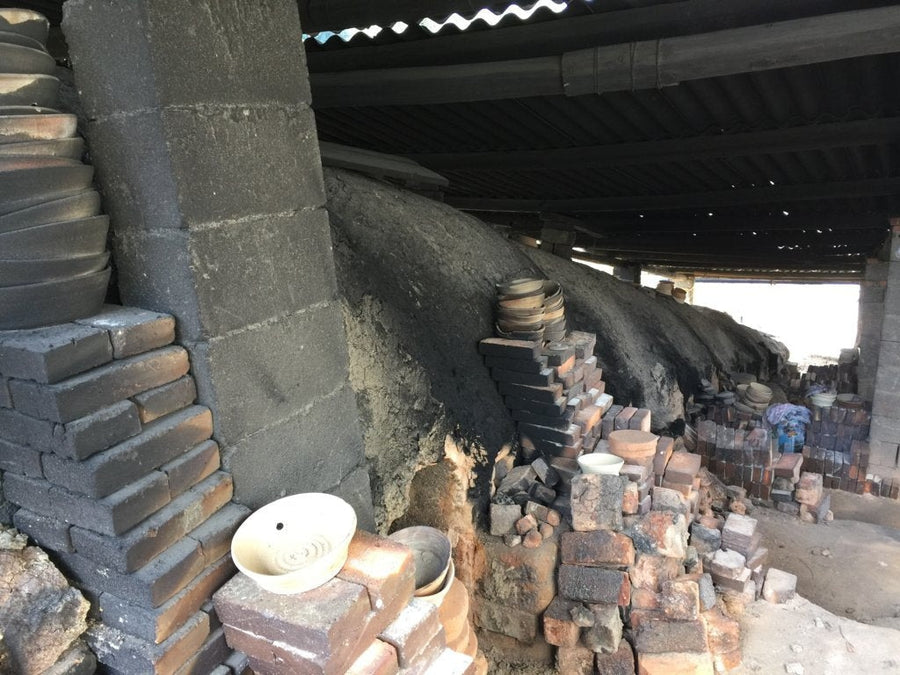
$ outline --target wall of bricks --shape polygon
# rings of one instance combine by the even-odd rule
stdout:
[[[178,318],[178,340],[191,356],[200,401],[214,410],[214,436],[221,446],[223,466],[234,475],[235,500],[255,508],[287,493],[330,490],[354,504],[363,527],[373,526],[370,492],[354,395],[348,385],[346,342],[337,294],[317,139],[296,3],[288,0],[249,3],[231,0],[202,5],[172,1],[73,0],[66,3],[63,25],[87,122],[85,129],[113,230],[120,294],[126,302],[169,313]]]
[[[208,601],[214,591],[235,572],[229,554],[231,535],[250,510],[230,502],[233,492],[232,476],[220,470],[219,446],[211,440],[213,425],[210,409],[195,403],[196,389],[185,348],[173,345],[176,324],[170,315],[109,305],[97,316],[49,328],[0,333],[0,466],[2,472],[5,518],[43,547],[90,601],[95,620],[85,639],[109,672],[177,673],[210,672],[233,657]]]
[[[860,286],[857,344],[859,351],[858,378],[858,392],[865,401],[872,401],[875,393],[875,381],[878,365],[878,357],[881,344],[884,313],[884,307],[889,263],[874,258],[867,260],[864,279]]]

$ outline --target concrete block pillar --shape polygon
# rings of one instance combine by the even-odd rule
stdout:
[[[296,0],[68,0],[63,25],[86,117],[89,146],[114,231],[114,255],[123,302],[175,314],[179,341],[189,349],[201,401],[212,408],[224,465],[234,476],[236,500],[255,508],[282,495],[307,491],[333,491],[349,499],[358,510],[361,524],[372,524],[372,509],[355,398],[348,382],[346,341],[338,299],[315,126]]]
[[[900,219],[891,219],[892,232],[889,247],[889,261],[877,269],[877,275],[885,280],[880,337],[872,400],[872,422],[870,434],[870,472],[882,475],[899,476],[898,457],[900,453]]]
[[[874,397],[877,367],[882,335],[882,329],[889,262],[874,258],[867,260],[864,279],[860,288],[857,345],[859,349],[858,376],[858,393],[864,400],[871,402]]]

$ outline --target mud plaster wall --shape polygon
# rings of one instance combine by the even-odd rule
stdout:
[[[683,414],[683,400],[695,391],[702,377],[715,377],[719,371],[750,371],[766,378],[770,364],[786,357],[783,347],[759,333],[738,325],[725,314],[683,305],[569,261],[510,242],[489,226],[448,206],[348,171],[325,169],[325,179],[337,273],[349,343],[350,381],[358,399],[379,527],[383,531],[412,519],[409,511],[411,489],[420,494],[415,500],[418,521],[465,519],[468,510],[481,518],[489,496],[490,465],[499,450],[514,440],[514,426],[476,348],[478,340],[492,334],[495,284],[515,274],[546,276],[562,283],[571,327],[598,333],[597,351],[609,392],[620,402],[650,407],[656,428],[665,427]],[[431,508],[421,496],[440,487],[432,471],[413,481],[420,469],[447,460],[454,469],[446,474],[469,491],[469,505],[434,500]],[[453,447],[452,458],[445,459],[445,447]]]

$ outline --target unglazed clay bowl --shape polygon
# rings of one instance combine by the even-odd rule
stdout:
[[[413,554],[415,570],[415,595],[421,597],[435,594],[442,588],[451,564],[451,546],[449,538],[442,532],[436,528],[425,526],[414,526],[399,530],[390,535],[389,538],[410,548]]]
[[[611,432],[608,439],[611,453],[622,458],[629,463],[640,463],[654,455],[659,437],[649,432],[628,429],[626,430],[619,430]]]
[[[322,493],[304,493],[283,498],[264,506],[249,516],[240,526],[232,539],[231,552],[236,566],[262,588],[273,593],[288,594],[301,593],[318,587],[332,579],[340,570],[346,561],[350,542],[356,530],[357,518],[354,509],[342,498]]]

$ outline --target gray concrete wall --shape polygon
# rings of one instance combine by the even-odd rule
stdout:
[[[178,340],[189,349],[201,401],[214,410],[215,438],[221,444],[224,466],[234,474],[236,500],[255,508],[282,495],[306,491],[335,491],[355,505],[362,524],[371,524],[371,499],[355,400],[348,383],[346,341],[337,294],[319,154],[296,2],[292,0],[206,0],[190,3],[177,0],[69,0],[63,25],[87,122],[86,134],[114,232],[114,253],[122,299],[126,303],[171,313],[178,319]]]

